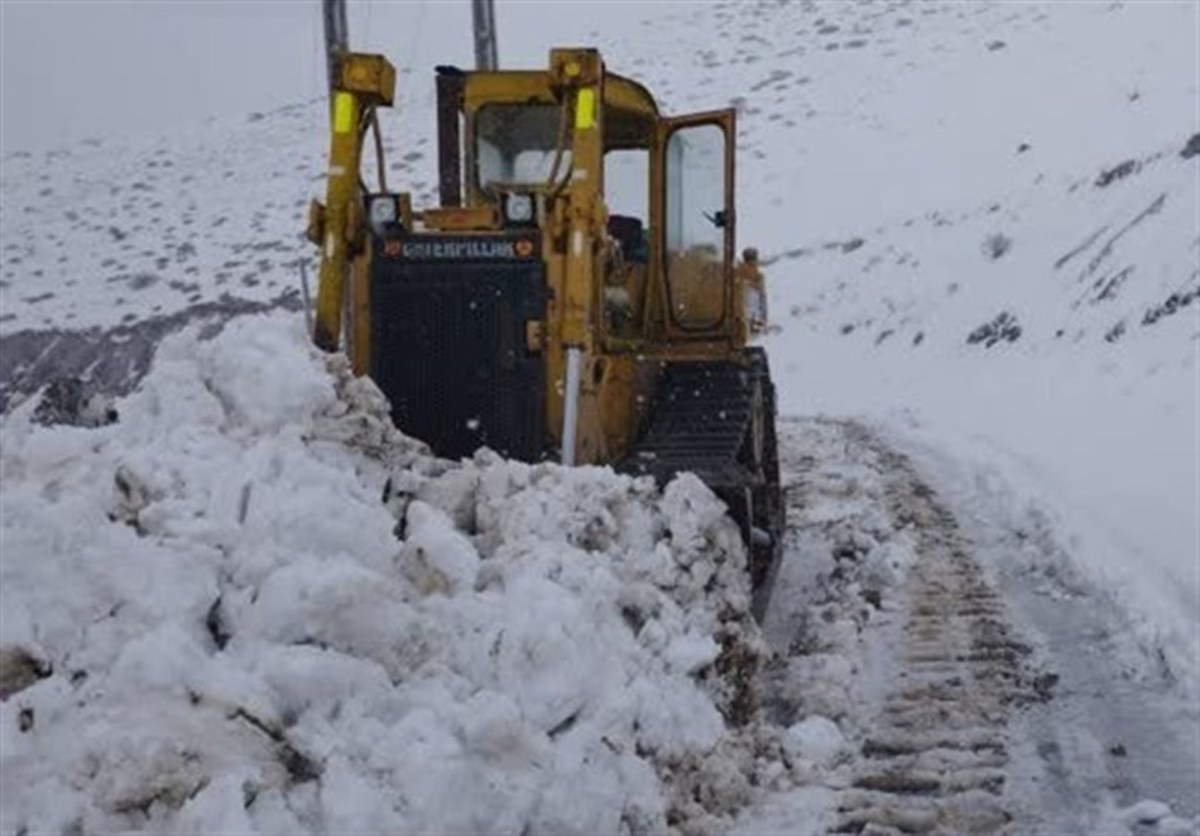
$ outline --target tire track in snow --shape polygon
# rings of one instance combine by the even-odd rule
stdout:
[[[1021,695],[1019,661],[1026,649],[1010,639],[1001,603],[964,552],[941,549],[923,557],[912,572],[910,614],[904,629],[904,650],[898,679],[862,748],[864,761],[842,806],[841,832],[864,832],[869,825],[895,828],[907,832],[988,833],[1000,831],[1011,819],[1002,798],[1008,757],[1004,733],[1012,700]]]
[[[906,609],[900,640],[898,667],[880,712],[861,747],[862,759],[840,804],[839,832],[1003,833],[1012,819],[1004,794],[1008,749],[1005,731],[1014,705],[1038,698],[1026,675],[1024,661],[1031,649],[1015,639],[1004,604],[971,555],[971,544],[953,517],[904,456],[889,449],[859,424],[846,424],[848,442],[873,447],[886,472],[888,513],[899,527],[911,527],[916,539],[916,561],[909,569],[902,591]]]
[[[815,418],[780,422],[780,450],[790,506],[787,555],[762,629],[774,652],[757,683],[768,721],[787,728],[784,738],[807,773],[799,792],[771,800],[743,817],[738,833],[1076,833],[1180,834],[1198,832],[1195,793],[1197,766],[1196,705],[1189,684],[1176,680],[1158,644],[1141,635],[1117,602],[1079,573],[1041,510],[1014,507],[1007,493],[936,449],[905,443],[906,456],[872,430],[850,421]]]
[[[1007,790],[1011,770],[1009,722],[1021,706],[1048,698],[1053,678],[1035,676],[1029,646],[1018,639],[1006,605],[974,557],[974,543],[910,461],[857,422],[820,420],[785,425],[785,465],[796,482],[792,561],[808,561],[808,590],[799,613],[817,606],[821,617],[805,619],[805,641],[792,643],[818,649],[788,652],[787,671],[768,687],[790,711],[778,718],[789,725],[802,715],[823,714],[836,718],[857,750],[829,766],[824,783],[838,794],[828,833],[1011,833],[1018,807]],[[842,698],[828,699],[828,687],[810,661],[824,654],[847,658],[854,673],[838,687]],[[838,629],[835,624],[850,617],[856,626],[854,635]],[[767,620],[782,623],[797,616],[777,611]],[[833,553],[814,562],[824,549]]]

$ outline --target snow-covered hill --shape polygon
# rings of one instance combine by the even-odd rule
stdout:
[[[407,446],[362,448],[343,380],[302,350],[295,311],[300,262],[314,263],[300,234],[307,200],[320,192],[325,142],[325,104],[318,97],[136,140],[113,135],[0,159],[0,403],[56,366],[131,383],[150,357],[150,342],[187,324],[192,313],[223,318],[250,309],[293,307],[265,321],[268,346],[241,324],[196,348],[174,340],[116,428],[41,430],[24,424],[34,405],[18,405],[3,421],[3,644],[32,651],[26,669],[54,674],[4,706],[5,822],[246,829],[470,828],[486,814],[532,832],[726,824],[758,791],[818,776],[811,796],[743,820],[743,830],[796,825],[798,813],[837,805],[828,788],[845,779],[850,713],[882,699],[869,681],[881,658],[854,600],[900,586],[914,558],[902,516],[891,525],[875,510],[852,519],[878,539],[865,558],[864,581],[833,578],[796,587],[796,610],[833,619],[815,632],[831,650],[799,664],[793,699],[815,715],[784,737],[752,742],[718,723],[682,759],[648,750],[637,711],[600,685],[587,703],[596,714],[541,715],[577,655],[602,668],[622,667],[661,721],[728,707],[698,676],[714,625],[671,623],[639,646],[610,610],[635,588],[671,612],[682,606],[670,579],[657,576],[666,531],[690,518],[671,503],[688,498],[713,533],[702,492],[660,499],[600,473],[575,476],[487,460],[448,472]],[[1200,6],[1192,2],[998,3],[737,1],[644,8],[500,3],[502,52],[535,65],[553,43],[596,43],[611,68],[642,79],[668,110],[740,109],[739,234],[767,263],[773,330],[766,340],[784,414],[850,417],[875,440],[853,456],[823,423],[786,433],[796,495],[828,480],[828,497],[798,513],[791,557],[808,559],[863,498],[883,501],[874,450],[885,442],[911,459],[912,473],[945,494],[947,504],[1045,646],[1071,643],[1062,627],[1072,619],[1087,635],[1131,627],[1132,636],[1101,636],[1094,670],[1153,683],[1163,700],[1200,691]],[[455,4],[383,4],[354,17],[365,46],[385,51],[402,67],[400,109],[384,119],[392,183],[433,199],[432,64],[467,58]],[[326,594],[305,555],[338,556],[334,584],[372,586],[378,606],[406,611],[394,625],[428,624],[428,680],[389,682],[392,634],[364,618],[319,611],[304,596]],[[543,660],[545,678],[470,654],[491,628],[500,588],[527,582],[547,593],[545,617],[563,627]],[[385,564],[394,516],[377,503],[386,468],[373,455],[409,455],[402,467],[453,563],[423,578],[394,577]],[[297,380],[225,392],[220,372],[247,362],[234,347],[292,357]],[[544,552],[595,534],[591,516],[619,524],[600,549],[612,567],[584,561],[586,584]],[[513,791],[512,806],[413,800],[412,787],[481,781]],[[557,818],[552,765],[590,763],[578,819]],[[354,740],[345,764],[335,758],[320,791],[289,773],[290,747],[312,757]],[[426,587],[470,575],[471,548],[478,556],[502,547],[520,555],[498,580],[479,568],[473,582],[441,591]],[[479,756],[426,782],[403,749]],[[114,748],[138,710],[124,696],[142,693],[160,719],[136,743]],[[344,518],[310,519],[318,502],[298,486],[326,479],[346,509]],[[424,736],[406,727],[386,757],[363,754],[389,724],[412,715],[428,723]],[[161,743],[191,693],[200,696],[181,737],[197,746]],[[513,529],[545,514],[567,515],[566,532]],[[1088,818],[1072,806],[1055,815],[1146,831],[1133,817]],[[521,482],[509,505],[481,497],[496,480]],[[214,655],[209,607],[237,653]],[[677,563],[708,566],[710,545],[672,554]],[[687,759],[721,738],[730,749],[710,762]],[[613,738],[588,719],[615,712],[622,732]],[[611,653],[576,632],[582,624],[612,638]],[[402,515],[412,544],[424,510]],[[501,694],[485,712],[473,694]],[[460,527],[454,535],[433,507],[441,507]],[[315,623],[337,636],[298,635]],[[568,715],[579,725],[552,735]]]

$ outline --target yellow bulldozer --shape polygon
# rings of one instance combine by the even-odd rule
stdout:
[[[694,472],[726,503],[748,546],[760,612],[779,560],[784,521],[775,432],[775,395],[764,351],[747,343],[766,326],[763,278],[753,248],[735,256],[735,111],[726,109],[667,118],[642,84],[608,71],[596,49],[551,49],[547,69],[471,71],[439,66],[436,77],[439,206],[416,209],[409,193],[387,189],[377,109],[393,104],[396,71],[384,56],[345,52],[331,69],[331,137],[326,202],[311,205],[307,234],[322,250],[313,339],[323,350],[345,349],[357,373],[370,375],[390,400],[396,425],[446,458],[469,456],[482,445],[523,461],[557,460],[566,465],[601,464],[667,481],[679,472]],[[379,185],[372,191],[364,182],[364,147],[372,133]]]

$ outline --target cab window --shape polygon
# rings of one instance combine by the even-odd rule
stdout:
[[[648,149],[615,149],[607,152],[604,157],[604,184],[606,205],[609,213],[609,232],[621,245],[624,257],[630,261],[645,263],[648,259],[648,241],[646,237],[646,229],[649,210],[650,181]]]
[[[568,135],[557,173],[553,169],[562,129],[562,107],[554,104],[521,104],[517,105],[486,105],[475,114],[475,163],[477,184],[482,191],[490,191],[499,186],[515,185],[542,186],[553,176],[561,178],[570,168],[571,159]]]
[[[726,172],[725,131],[718,124],[699,124],[677,128],[668,138],[665,157],[665,238],[666,274],[673,317],[683,327],[694,330],[717,326],[725,315]]]

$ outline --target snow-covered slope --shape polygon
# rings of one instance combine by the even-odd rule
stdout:
[[[196,135],[126,146],[99,139],[40,156],[18,152],[4,160],[3,273],[0,302],[3,334],[26,328],[84,328],[128,323],[228,295],[261,301],[298,286],[298,260],[309,257],[311,247],[300,235],[309,194],[321,176],[322,126],[318,104],[282,108],[230,129],[215,125]]]
[[[767,343],[782,374],[782,408],[789,411],[862,414],[977,463],[981,475],[1048,514],[1049,526],[1088,573],[1100,576],[1147,620],[1147,634],[1163,639],[1170,655],[1194,681],[1200,649],[1196,648],[1197,614],[1200,613],[1197,338],[1200,336],[1200,156],[1194,154],[1199,115],[1197,15],[1195,4],[1057,4],[1049,7],[961,5],[941,13],[894,10],[888,23],[827,14],[826,28],[921,29],[921,46],[883,46],[848,86],[846,46],[821,58],[844,73],[835,91],[813,94],[816,114],[796,138],[803,153],[789,153],[778,136],[761,141],[769,159],[796,166],[796,177],[781,183],[800,189],[781,209],[794,206],[799,224],[784,231],[776,218],[764,217],[777,334]],[[766,190],[786,187],[767,177],[751,182],[742,235],[753,229]]]

